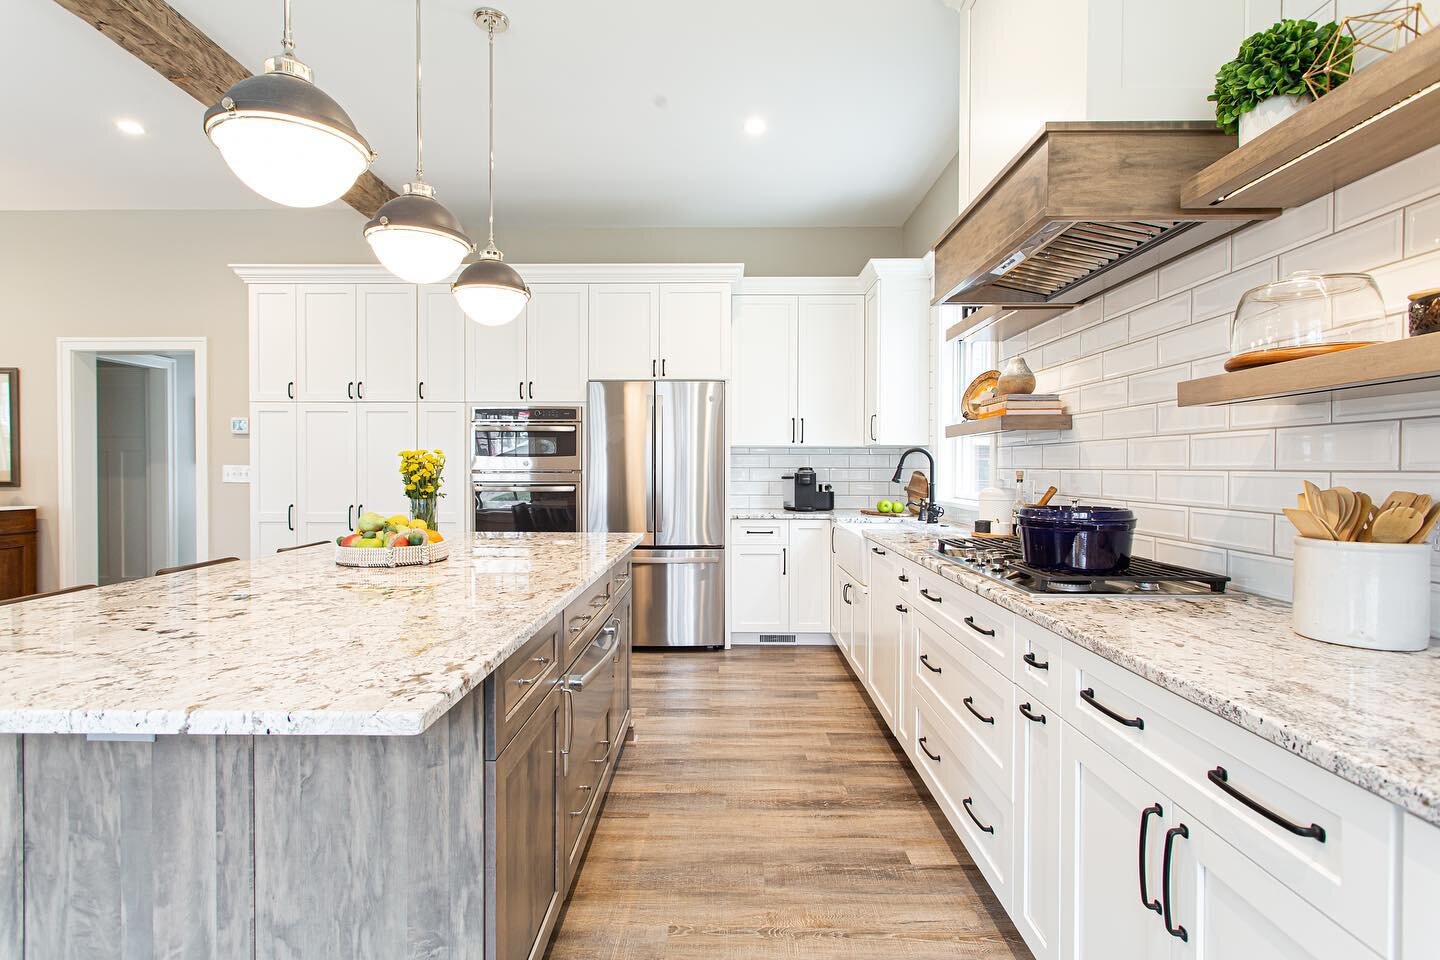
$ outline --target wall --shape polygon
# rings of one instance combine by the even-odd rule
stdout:
[[[1396,488],[1440,496],[1440,391],[1435,384],[1353,389],[1282,401],[1181,409],[1174,402],[1177,381],[1218,373],[1229,351],[1231,315],[1242,291],[1298,270],[1370,272],[1379,284],[1397,335],[1409,292],[1440,286],[1440,151],[1438,147],[1265,223],[1254,224],[999,345],[1002,359],[1021,353],[1037,373],[1040,390],[1060,388],[1074,417],[1073,429],[1057,434],[1004,434],[997,459],[1000,479],[1012,479],[1014,467],[1025,467],[1040,490],[1054,482],[1064,495],[1128,504],[1139,517],[1137,549],[1162,560],[1229,573],[1240,587],[1285,599],[1290,595],[1293,528],[1281,513],[1308,479],[1323,487],[1340,484],[1382,498]],[[1435,588],[1436,624],[1440,628],[1440,590]],[[1440,584],[1439,552],[1433,578]]]
[[[901,256],[913,258],[923,257],[940,238],[941,234],[955,219],[959,212],[959,155],[952,159],[926,193],[902,227]]]
[[[840,509],[857,509],[874,506],[881,499],[904,498],[904,484],[889,483],[902,447],[820,448],[770,448],[732,447],[728,496],[730,508],[779,509],[793,489],[792,481],[780,479],[800,466],[811,466],[816,470],[818,482],[834,484],[835,506]],[[924,468],[924,458],[916,457],[906,465],[903,477],[907,483],[912,470]]]

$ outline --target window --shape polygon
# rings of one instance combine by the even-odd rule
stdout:
[[[941,344],[938,377],[939,447],[941,455],[942,500],[956,502],[975,501],[981,489],[994,483],[995,434],[952,438],[944,438],[945,425],[962,422],[961,401],[964,390],[976,376],[995,367],[998,357],[998,344],[982,337],[974,342],[958,339]],[[943,319],[939,326],[941,333],[958,319],[958,315]]]

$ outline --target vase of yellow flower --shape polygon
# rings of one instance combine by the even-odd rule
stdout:
[[[439,497],[446,496],[442,490],[444,468],[446,460],[443,450],[406,450],[400,452],[401,465],[400,470],[406,495],[411,501],[411,517],[424,521],[430,530],[437,529],[436,509]]]

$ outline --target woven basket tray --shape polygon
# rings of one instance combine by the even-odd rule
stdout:
[[[450,552],[450,541],[443,540],[413,546],[386,548],[335,547],[335,563],[342,566],[355,567],[391,567],[429,564],[447,559]]]

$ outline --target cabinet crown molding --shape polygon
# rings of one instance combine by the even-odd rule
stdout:
[[[922,258],[887,258],[870,260],[861,271],[858,278],[862,286],[867,289],[879,279],[893,279],[930,280],[933,276],[933,253],[928,253]]]
[[[522,264],[512,264],[528,283],[681,282],[711,282],[740,283],[745,266],[741,263],[603,264]],[[405,283],[378,264],[230,264],[231,268],[244,283]],[[444,282],[453,282],[459,271]]]

